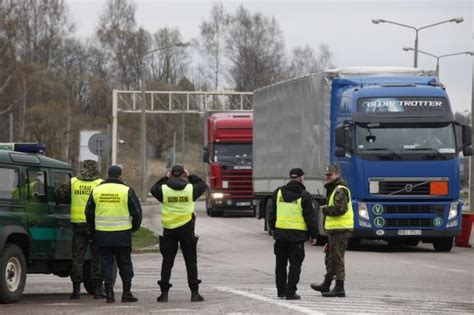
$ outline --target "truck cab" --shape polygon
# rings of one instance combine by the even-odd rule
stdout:
[[[420,241],[432,243],[436,251],[451,251],[454,237],[461,231],[461,202],[459,198],[459,154],[471,155],[471,127],[462,126],[455,121],[448,95],[443,85],[434,76],[398,75],[385,76],[375,75],[347,75],[333,79],[332,86],[330,123],[331,127],[330,152],[331,163],[339,164],[343,176],[351,188],[354,207],[354,243],[363,238],[384,239],[390,244],[416,245]]]
[[[210,189],[206,195],[206,206],[207,214],[211,216],[220,216],[227,212],[232,212],[238,214],[249,213],[254,211],[252,178],[252,134],[253,116],[252,112],[228,112],[226,113],[214,113],[209,115],[207,121],[207,144],[204,148],[203,160],[206,165],[206,173],[207,183]]]

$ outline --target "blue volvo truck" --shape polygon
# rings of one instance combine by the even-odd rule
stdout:
[[[363,68],[336,69],[276,84],[256,91],[253,98],[254,119],[253,166],[254,193],[257,199],[257,217],[265,219],[265,229],[268,229],[268,209],[274,202],[271,196],[273,190],[287,182],[289,169],[301,166],[305,172],[305,185],[308,191],[313,194],[316,208],[326,203],[324,187],[324,169],[327,164],[337,164],[351,189],[354,215],[354,233],[350,243],[351,247],[357,247],[362,239],[377,239],[384,240],[391,244],[415,246],[421,241],[431,243],[436,251],[450,251],[453,245],[453,239],[461,230],[461,203],[459,199],[459,155],[470,156],[472,152],[471,141],[471,127],[461,125],[455,121],[448,95],[443,85],[429,72],[411,68]],[[323,215],[319,213],[320,219],[318,244],[324,243]]]

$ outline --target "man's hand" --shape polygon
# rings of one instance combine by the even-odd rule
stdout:
[[[186,169],[184,169],[184,173],[186,177],[189,177],[190,175],[189,171]]]
[[[169,171],[167,171],[166,176],[168,178],[172,177],[171,176],[171,172]]]

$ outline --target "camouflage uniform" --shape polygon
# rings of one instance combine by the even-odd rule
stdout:
[[[72,256],[72,261],[71,278],[72,282],[83,282],[83,271],[84,259],[88,244],[90,246],[92,259],[91,262],[91,278],[95,285],[102,282],[99,258],[97,251],[97,249],[92,242],[94,238],[92,233],[86,223],[72,223],[73,229]],[[78,180],[92,181],[101,177],[97,169],[97,163],[92,160],[84,160],[82,168],[77,176]],[[57,192],[58,198],[64,203],[71,203],[71,183],[69,182],[62,185]]]

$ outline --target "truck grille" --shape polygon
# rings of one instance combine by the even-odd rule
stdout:
[[[389,218],[391,219],[386,219],[386,227],[432,227],[432,219],[428,218]]]
[[[428,181],[379,181],[379,194],[386,195],[430,195],[430,182]]]
[[[223,188],[223,191],[228,198],[237,199],[253,199],[253,191],[252,170],[228,170],[222,169],[221,174],[222,181],[228,181],[228,188]]]
[[[383,208],[385,208],[384,212],[388,214],[426,214],[443,212],[443,206],[421,205],[388,205]]]

